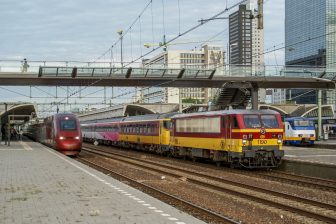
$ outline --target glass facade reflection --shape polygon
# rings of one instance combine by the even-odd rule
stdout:
[[[285,5],[285,41],[287,46],[285,55],[286,65],[299,65],[297,64],[311,65],[315,66],[325,64],[326,39],[324,35],[326,32],[326,0],[286,0]]]
[[[327,0],[327,3],[326,8],[327,6],[326,15],[326,33],[328,34],[326,37],[326,46],[327,50],[326,59],[326,63],[327,69],[332,69],[332,71],[335,71],[336,67],[336,0]]]
[[[325,66],[327,70],[335,72],[336,66],[336,0],[286,0],[285,5],[285,43],[286,47],[285,56],[286,65],[298,65],[321,66]],[[292,99],[298,103],[307,104],[315,104],[317,101],[315,91],[300,90],[296,89],[297,90],[286,90],[286,99]],[[335,91],[329,91],[323,95],[326,103],[335,105]]]

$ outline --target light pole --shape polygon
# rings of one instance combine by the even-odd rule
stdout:
[[[121,66],[123,69],[123,49],[122,51],[123,47],[123,30],[121,29],[116,33],[118,33],[120,37],[121,47]]]

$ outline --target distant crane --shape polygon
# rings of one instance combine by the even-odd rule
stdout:
[[[264,0],[258,0],[258,15],[256,16],[258,20],[258,29],[262,29],[264,28],[263,23],[263,6]]]

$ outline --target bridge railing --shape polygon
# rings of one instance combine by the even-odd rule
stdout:
[[[131,71],[130,77],[152,78],[150,77],[181,78],[202,78],[225,77],[229,76],[236,77],[249,77],[253,76],[258,77],[267,77],[271,76],[286,77],[311,77],[332,79],[336,80],[336,69],[327,69],[324,67],[300,66],[258,65],[213,65],[193,64],[170,64],[167,66],[160,64],[154,64],[144,67],[139,63],[135,63],[124,68],[121,68],[119,64],[108,62],[91,62],[69,61],[28,61],[28,66],[27,73],[39,74],[41,68],[43,68],[43,76],[53,76],[68,77],[72,75],[73,69],[75,66],[77,69],[77,76],[80,77],[92,76],[99,77],[125,77],[126,73]],[[0,73],[9,72],[18,73],[23,72],[23,60],[0,60]],[[128,69],[132,67],[132,71]]]

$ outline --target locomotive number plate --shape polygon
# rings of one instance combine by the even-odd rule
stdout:
[[[267,140],[258,140],[258,144],[263,144],[261,145],[267,144]]]

